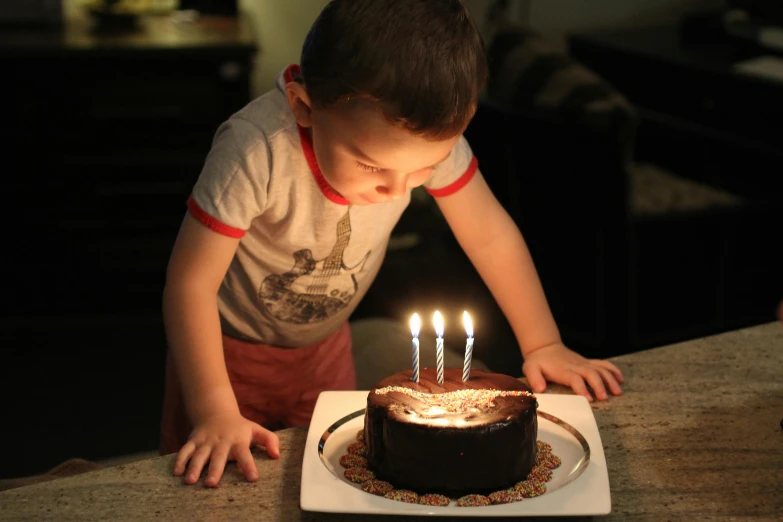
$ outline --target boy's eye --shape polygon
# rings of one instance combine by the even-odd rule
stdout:
[[[369,172],[380,172],[382,169],[365,164],[357,161],[357,166],[362,170]]]

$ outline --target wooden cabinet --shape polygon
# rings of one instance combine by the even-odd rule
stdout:
[[[0,33],[0,66],[2,71],[0,135],[5,157],[3,172],[8,245],[2,261],[6,272],[13,274],[10,299],[3,301],[4,311],[14,315],[92,312],[158,310],[165,266],[177,230],[185,211],[184,203],[202,165],[217,125],[250,100],[250,75],[255,45],[251,32],[241,18],[202,17],[198,22],[178,23],[168,16],[142,18],[136,29],[120,33],[100,33],[84,18],[72,19],[58,32],[7,31]]]
[[[0,192],[4,222],[0,264],[3,276],[0,316],[0,344],[3,348],[0,392],[5,398],[3,415],[11,420],[0,436],[5,447],[31,449],[11,452],[0,471],[1,478],[40,473],[73,456],[94,460],[157,448],[166,348],[161,318],[161,295],[167,261],[186,208],[185,201],[201,169],[218,125],[250,100],[251,69],[257,45],[242,18],[201,17],[197,22],[178,24],[168,17],[142,18],[135,30],[118,33],[95,31],[84,17],[69,20],[60,30],[0,29],[0,141],[2,188]]]

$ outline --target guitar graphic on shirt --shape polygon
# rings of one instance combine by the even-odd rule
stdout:
[[[320,262],[314,260],[310,249],[302,249],[294,252],[294,266],[290,271],[283,274],[273,274],[265,278],[261,286],[259,296],[267,310],[276,318],[282,321],[303,324],[323,321],[343,309],[353,298],[358,288],[357,282],[354,274],[361,272],[371,252],[368,252],[361,261],[352,267],[347,267],[343,260],[343,253],[349,242],[351,233],[349,210],[337,224],[337,240],[330,254]]]

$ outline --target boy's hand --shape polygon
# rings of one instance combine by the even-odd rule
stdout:
[[[543,392],[546,388],[546,380],[571,387],[577,394],[582,395],[592,402],[593,398],[587,387],[588,384],[600,401],[608,399],[607,388],[615,395],[623,394],[620,384],[624,381],[622,373],[617,367],[610,362],[596,359],[587,359],[569,349],[561,343],[557,343],[540,348],[525,356],[525,361],[523,365],[523,372],[535,392]]]
[[[187,484],[196,484],[205,465],[209,460],[209,470],[203,485],[210,487],[217,486],[228,460],[236,460],[238,466],[248,481],[252,482],[258,480],[258,471],[250,450],[251,444],[263,446],[271,458],[279,458],[279,440],[276,434],[245,418],[238,413],[232,413],[208,418],[194,428],[188,441],[177,454],[174,469],[174,476],[182,476],[189,461],[184,481]]]

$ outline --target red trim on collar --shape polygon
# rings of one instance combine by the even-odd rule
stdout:
[[[325,197],[336,204],[349,205],[349,201],[342,196],[330,186],[322,173],[317,161],[310,136],[308,130],[297,124],[302,150],[311,171],[318,186]],[[288,67],[284,73],[284,78],[287,83],[293,82],[300,73],[300,65],[293,64]]]
[[[318,186],[326,198],[335,203],[343,205],[350,205],[349,201],[333,189],[328,183],[321,171],[316,158],[308,130],[298,125],[297,125],[299,133],[302,150],[304,154],[311,171]]]
[[[451,184],[445,187],[437,189],[426,189],[428,193],[435,197],[444,197],[455,193],[466,185],[474,176],[478,167],[478,162],[477,157],[473,156],[467,170],[455,181]]]

